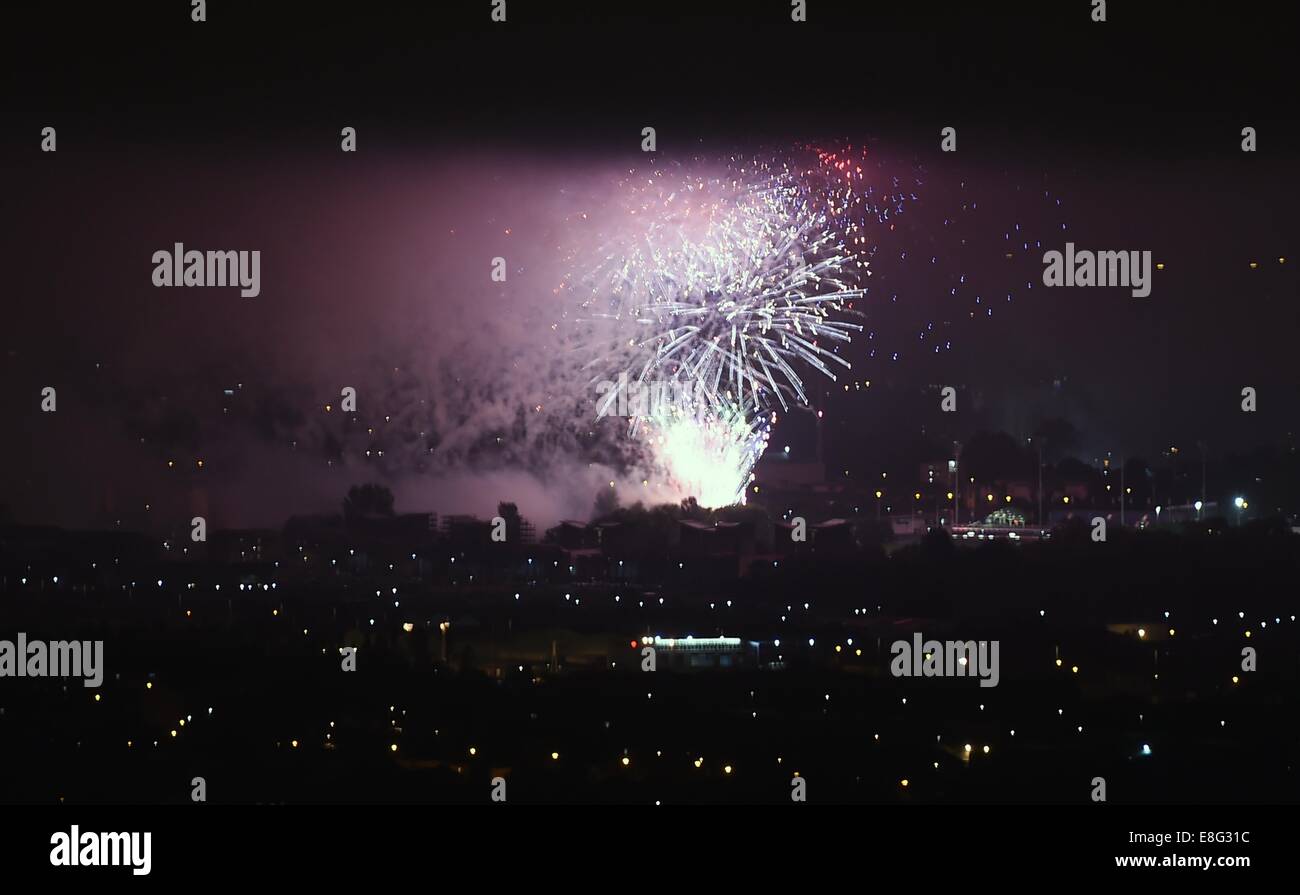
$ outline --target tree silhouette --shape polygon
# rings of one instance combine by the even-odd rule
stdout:
[[[680,506],[683,518],[699,521],[703,521],[708,513],[700,506],[697,499],[693,496],[689,496],[681,501]]]
[[[1077,447],[1079,434],[1074,425],[1064,418],[1049,418],[1041,421],[1034,434],[1035,441],[1042,439],[1044,460],[1049,463],[1055,462],[1067,456]]]
[[[981,431],[976,433],[962,449],[961,460],[966,474],[973,476],[980,483],[1009,480],[1026,474],[1033,466],[1017,440],[1005,432],[992,433]]]
[[[593,508],[592,521],[598,521],[614,513],[620,506],[619,498],[614,487],[602,488],[596,493]]]
[[[369,516],[386,516],[390,517],[394,515],[394,498],[390,489],[378,484],[368,483],[351,487],[343,503],[344,516],[348,521]]]

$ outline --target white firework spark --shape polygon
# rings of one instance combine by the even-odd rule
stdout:
[[[845,320],[852,301],[864,295],[857,281],[868,272],[852,250],[836,215],[845,205],[803,181],[787,164],[734,162],[720,173],[694,174],[678,168],[626,183],[630,192],[621,224],[595,255],[597,261],[576,278],[584,296],[582,319],[595,330],[607,332],[587,367],[597,369],[597,380],[618,369],[637,384],[670,382],[692,398],[661,404],[632,417],[629,428],[648,448],[661,472],[676,488],[710,507],[743,501],[753,468],[766,446],[769,426],[765,418],[772,407],[807,406],[809,398],[799,365],[832,379],[851,366],[834,351],[862,327]]]
[[[746,487],[752,478],[752,470],[768,444],[769,427],[744,412],[739,406],[699,407],[694,410],[678,407],[670,408],[640,421],[644,436],[661,466],[670,490],[683,496],[693,496],[702,507],[716,507],[745,502]]]
[[[855,258],[835,231],[828,228],[829,216],[801,194],[792,174],[688,180],[685,184],[658,184],[658,193],[638,206],[643,224],[631,240],[604,249],[598,268],[585,279],[594,297],[591,318],[615,321],[616,338],[596,363],[601,367],[620,361],[636,381],[685,380],[698,384],[716,403],[734,401],[756,414],[774,401],[787,410],[791,402],[806,404],[809,398],[796,364],[802,363],[835,380],[835,365],[848,370],[849,364],[834,353],[834,346],[848,341],[859,326],[834,317],[863,293],[850,279]]]

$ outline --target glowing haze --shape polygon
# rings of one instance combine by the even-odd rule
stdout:
[[[675,502],[692,495],[707,506],[739,502],[777,416],[817,405],[826,389],[858,388],[857,370],[948,350],[958,322],[991,316],[990,291],[968,286],[963,268],[974,254],[965,237],[995,234],[977,257],[1000,256],[1004,225],[978,227],[963,183],[927,190],[943,204],[905,225],[924,186],[915,164],[883,161],[860,146],[823,149],[796,145],[765,153],[673,159],[636,154],[624,163],[494,157],[377,157],[360,169],[345,159],[305,163],[266,156],[217,180],[196,176],[214,163],[198,154],[96,157],[51,174],[36,166],[23,177],[13,203],[38,240],[27,271],[60,270],[60,289],[51,293],[36,276],[16,286],[44,298],[25,307],[24,339],[6,349],[9,390],[0,409],[22,416],[43,385],[59,385],[59,408],[24,438],[0,443],[6,470],[57,468],[59,475],[17,477],[5,500],[16,518],[165,529],[202,512],[215,525],[278,525],[292,513],[336,511],[349,485],[372,480],[394,488],[398,509],[486,514],[508,499],[539,524],[589,515],[596,492],[612,487],[623,502]],[[258,298],[151,288],[151,253],[176,241],[196,246],[238,245],[262,252],[262,290]],[[630,381],[685,384],[681,398],[622,418],[601,417],[599,383],[626,371]],[[110,179],[134,200],[101,204],[83,223],[82,264],[62,265],[56,252],[62,209]],[[340,389],[357,388],[357,413],[340,412]],[[506,282],[490,278],[496,256],[505,260]],[[181,191],[183,204],[143,200]],[[1012,195],[992,179],[989,194]]]

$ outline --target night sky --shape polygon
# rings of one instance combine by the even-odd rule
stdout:
[[[155,527],[202,506],[222,524],[278,526],[290,514],[335,509],[348,485],[375,479],[393,485],[399,509],[482,512],[509,498],[543,521],[586,513],[596,482],[563,444],[500,447],[491,433],[511,424],[504,403],[544,392],[550,293],[564,220],[614,171],[645,164],[639,129],[653,124],[665,161],[821,140],[867,144],[894,171],[925,172],[916,213],[896,241],[914,260],[880,265],[880,284],[864,309],[885,351],[855,341],[853,379],[872,380],[872,391],[819,401],[836,420],[830,452],[870,469],[922,430],[941,443],[987,427],[1023,437],[1045,416],[1067,417],[1081,432],[1080,457],[1114,451],[1154,457],[1165,446],[1208,441],[1214,453],[1294,441],[1297,229],[1294,27],[1267,5],[1235,10],[1233,23],[1111,6],[1111,22],[1094,26],[1085,3],[983,7],[917,4],[845,14],[812,0],[808,24],[792,25],[783,2],[716,4],[691,15],[656,4],[514,3],[507,26],[491,26],[486,3],[413,9],[373,4],[345,13],[212,2],[207,23],[195,25],[182,2],[16,13],[6,27],[2,221],[7,271],[1,344],[0,505],[18,522]],[[1147,300],[1120,289],[1044,290],[1040,254],[1070,238],[1081,248],[1149,250],[1164,265]],[[153,289],[150,255],[179,241],[196,248],[262,251],[262,295],[242,299],[234,289]],[[992,318],[972,318],[969,294],[950,301],[944,276],[967,275],[990,301],[1018,291]],[[359,387],[363,412],[350,431],[321,415],[343,384]],[[960,420],[940,419],[933,387],[958,384],[971,399]],[[1043,247],[1004,258],[1004,235],[1019,222]],[[916,343],[916,331],[933,320],[954,345],[937,356]],[[487,260],[502,253],[511,259],[508,289],[487,281]],[[1260,412],[1248,417],[1238,407],[1243,385],[1259,389]],[[339,152],[339,129],[357,128],[359,152]],[[41,387],[58,388],[58,413],[40,413]],[[958,153],[939,152],[941,127],[958,129]],[[58,153],[40,152],[40,129],[57,127]],[[1258,129],[1259,151],[1240,152],[1240,129]],[[915,259],[929,251],[944,257],[938,274]],[[968,200],[980,210],[948,228]]]

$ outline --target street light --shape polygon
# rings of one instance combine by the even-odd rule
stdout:
[[[959,466],[961,447],[960,442],[953,441],[954,455],[948,462],[949,471],[952,477],[953,489],[956,495],[953,499],[953,526],[959,525],[960,519],[960,470]]]

